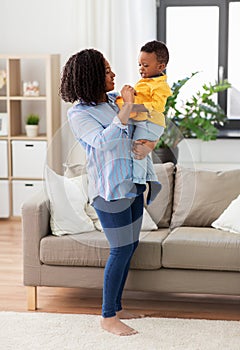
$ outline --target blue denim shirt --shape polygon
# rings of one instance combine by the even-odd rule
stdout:
[[[128,197],[128,194],[134,185],[132,181],[132,159],[131,155],[132,145],[132,139],[134,128],[133,124],[123,125],[118,117],[119,108],[115,103],[116,94],[108,93],[108,101],[92,106],[80,103],[72,107],[68,110],[68,118],[71,129],[75,137],[80,143],[86,151],[87,167],[89,183],[88,193],[91,203],[98,195],[108,201]],[[147,181],[158,181],[152,164],[148,170]]]

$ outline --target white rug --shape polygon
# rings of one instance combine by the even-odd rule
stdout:
[[[139,334],[126,337],[122,337],[116,336],[102,330],[99,325],[100,320],[100,316],[88,315],[40,313],[30,313],[0,312],[0,348],[4,350],[118,350],[229,350],[240,350],[240,322],[236,321],[222,321],[179,319],[159,318],[149,318],[130,320],[126,321],[126,323],[138,330]]]

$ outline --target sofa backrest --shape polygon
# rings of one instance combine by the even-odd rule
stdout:
[[[147,206],[147,210],[152,218],[159,228],[169,227],[170,225],[172,213],[173,196],[174,182],[174,177],[175,167],[173,163],[166,163],[160,164],[154,164],[154,168],[159,181],[162,185],[162,189],[156,198],[151,204]]]
[[[190,169],[177,165],[176,168],[173,200],[172,215],[170,227],[173,228],[180,226],[211,226],[212,222],[217,219],[228,206],[240,193],[240,169],[224,171],[216,171],[204,170]]]

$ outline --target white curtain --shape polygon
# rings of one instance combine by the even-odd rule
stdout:
[[[115,91],[119,91],[125,83],[134,85],[140,77],[138,71],[138,57],[140,49],[147,41],[156,39],[156,0],[73,0],[71,11],[72,11],[72,28],[75,28],[74,39],[77,52],[86,48],[95,48],[102,52],[111,65],[116,75],[115,82]],[[73,140],[71,133],[66,127],[67,135],[63,136],[63,142],[69,144],[64,147],[63,162],[74,163],[84,163],[85,159],[85,154],[80,145]]]
[[[116,91],[120,91],[121,87],[125,84],[134,84],[140,77],[138,73],[138,55],[141,47],[148,41],[156,39],[156,0],[76,0],[77,22],[78,34],[77,32],[78,49],[91,48],[95,48],[102,52],[110,63],[114,72],[116,73]]]

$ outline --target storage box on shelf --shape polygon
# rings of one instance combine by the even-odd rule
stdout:
[[[43,181],[37,180],[13,180],[12,183],[12,215],[15,216],[20,216],[21,214],[21,205],[24,201],[32,196],[38,192],[44,190],[43,185]]]
[[[0,178],[8,178],[8,145],[7,140],[0,140],[0,174]]]
[[[10,215],[10,207],[9,188],[9,181],[7,180],[0,180],[0,196],[1,200],[0,205],[0,218],[8,218]]]
[[[61,116],[60,111],[59,83],[60,79],[60,55],[55,55],[48,54],[44,55],[0,55],[0,71],[6,71],[6,80],[4,86],[0,87],[0,114],[7,116],[6,135],[0,135],[0,150],[4,150],[0,155],[0,160],[5,162],[0,171],[0,181],[8,182],[10,205],[8,216],[19,216],[21,204],[43,185],[44,166],[46,163],[57,172],[61,172],[61,159],[60,136],[57,132],[60,127]],[[26,116],[31,113],[40,115],[39,134],[37,137],[27,137],[25,131],[25,124]],[[6,213],[1,214],[2,200],[0,203],[0,217],[6,217]],[[6,161],[3,160],[7,157]]]
[[[14,178],[31,178],[35,179],[38,178],[43,178],[44,165],[46,161],[47,147],[47,141],[19,140],[14,140],[11,142],[12,150],[12,174]]]
[[[9,217],[10,213],[10,207],[9,202],[10,204],[9,198],[10,194],[9,191],[8,170],[8,144],[7,140],[0,140],[0,200],[0,218],[5,218]]]

